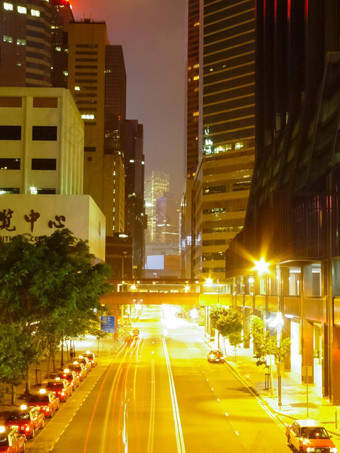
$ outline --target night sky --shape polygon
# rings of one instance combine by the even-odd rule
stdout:
[[[74,15],[76,20],[90,17],[94,20],[106,20],[110,45],[122,45],[127,75],[127,119],[136,119],[144,125],[144,146],[146,173],[152,169],[167,171],[170,175],[170,189],[180,197],[184,187],[185,163],[184,143],[185,119],[186,45],[186,0],[71,0]]]

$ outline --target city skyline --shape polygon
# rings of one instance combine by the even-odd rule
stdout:
[[[170,190],[180,197],[184,189],[185,169],[185,93],[186,71],[186,2],[178,0],[166,4],[157,0],[150,0],[140,8],[136,8],[136,4],[130,0],[111,2],[104,0],[97,1],[95,6],[88,0],[71,0],[76,21],[90,18],[95,21],[106,21],[109,40],[112,45],[122,45],[126,67],[127,79],[127,118],[137,120],[144,125],[144,143],[146,172],[153,170],[167,171],[170,175]]]

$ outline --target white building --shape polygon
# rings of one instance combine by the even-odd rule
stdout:
[[[50,88],[0,87],[0,193],[21,194],[37,193],[42,194],[83,194],[84,125],[70,91],[62,88]]]
[[[105,261],[106,220],[104,215],[89,195],[83,195],[83,184],[84,126],[78,110],[69,91],[62,88],[30,88],[22,87],[9,88],[0,88],[0,241],[10,241],[14,235],[27,233],[33,236],[48,235],[60,228],[67,228],[78,238],[88,241],[90,250],[98,260]]]

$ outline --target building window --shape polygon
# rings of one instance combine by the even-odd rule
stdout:
[[[0,126],[0,140],[21,140],[21,126]]]
[[[12,188],[0,187],[0,195],[5,194],[18,194],[20,193],[20,189],[18,188]]]
[[[33,126],[32,129],[32,140],[47,141],[56,141],[57,139],[57,127],[55,126]]]
[[[13,4],[5,2],[3,4],[4,9],[8,11],[13,11]]]
[[[5,35],[3,35],[3,40],[4,42],[13,43],[13,38],[9,36]]]
[[[36,108],[58,108],[58,98],[56,97],[34,97],[33,100],[33,107]]]
[[[32,167],[31,165],[32,170],[56,170],[56,159],[32,159]]]
[[[96,151],[96,147],[84,147],[84,151],[87,152],[94,152]]]
[[[17,6],[17,10],[19,14],[27,14],[27,8],[22,6]]]
[[[24,39],[17,39],[17,45],[21,45],[25,46],[26,44],[26,40]]]
[[[40,17],[40,11],[38,10],[32,9],[31,11],[31,15],[36,17]]]
[[[0,158],[0,170],[20,170],[20,159],[16,158]]]
[[[56,189],[52,188],[37,188],[37,194],[56,194]]]
[[[0,97],[0,107],[22,107],[22,98],[20,97],[8,97],[4,96],[6,97]]]
[[[82,114],[81,117],[83,120],[93,120],[95,119],[95,115],[93,114]]]

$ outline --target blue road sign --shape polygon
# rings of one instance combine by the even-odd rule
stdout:
[[[101,330],[106,332],[113,333],[115,332],[115,316],[102,316],[100,317],[101,321]]]

